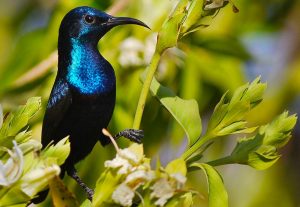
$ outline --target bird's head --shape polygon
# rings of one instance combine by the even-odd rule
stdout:
[[[84,6],[82,7],[78,7],[72,10],[68,13],[66,15],[63,19],[60,28],[59,33],[62,38],[74,38],[83,41],[87,41],[89,42],[94,41],[98,42],[100,38],[108,32],[112,28],[119,25],[128,24],[134,24],[142,26],[149,28],[146,24],[136,19],[127,17],[114,17],[106,13],[90,7]]]

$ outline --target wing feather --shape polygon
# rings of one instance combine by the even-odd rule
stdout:
[[[42,143],[43,147],[45,147],[53,140],[54,142],[58,142],[61,138],[64,138],[57,135],[65,133],[57,131],[60,130],[59,126],[62,122],[65,117],[67,112],[69,109],[72,102],[72,95],[69,87],[67,83],[63,80],[58,80],[56,79],[52,90],[50,96],[45,114],[43,122],[42,133]]]

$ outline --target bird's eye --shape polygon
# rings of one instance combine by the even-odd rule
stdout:
[[[95,23],[95,17],[94,17],[90,15],[85,15],[84,18],[85,22],[89,24],[91,24]]]

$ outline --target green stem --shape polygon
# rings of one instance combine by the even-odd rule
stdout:
[[[231,156],[226,156],[228,157],[224,157],[216,160],[214,160],[206,163],[212,166],[218,166],[222,165],[231,164],[235,163]]]
[[[207,135],[206,135],[201,138],[193,145],[186,151],[184,153],[181,157],[186,160],[197,151],[199,150],[201,146],[207,142],[207,141],[211,139],[211,136]]]
[[[142,88],[138,103],[135,115],[133,124],[133,128],[138,129],[140,128],[140,125],[144,109],[144,108],[149,91],[152,80],[158,66],[161,55],[157,52],[155,52],[152,58],[151,62],[146,71],[147,71],[146,77],[144,82]]]

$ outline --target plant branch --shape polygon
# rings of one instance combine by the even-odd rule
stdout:
[[[32,68],[26,73],[15,81],[14,84],[15,87],[19,87],[28,83],[31,82],[47,73],[51,68],[57,65],[57,56],[58,58],[57,50],[56,50],[53,52],[45,59]]]
[[[201,146],[211,139],[211,136],[207,135],[206,135],[202,137],[193,145],[186,151],[182,154],[181,158],[183,158],[184,160],[188,160],[187,159],[201,148]]]
[[[150,64],[146,70],[146,77],[144,82],[142,88],[138,103],[135,115],[133,124],[133,128],[138,129],[139,129],[143,113],[146,101],[149,91],[153,77],[157,69],[161,55],[160,53],[156,52],[155,52],[153,56]]]
[[[229,164],[233,164],[235,163],[232,158],[231,156],[227,156],[225,157],[211,161],[210,161],[206,163],[212,166],[217,166]]]

